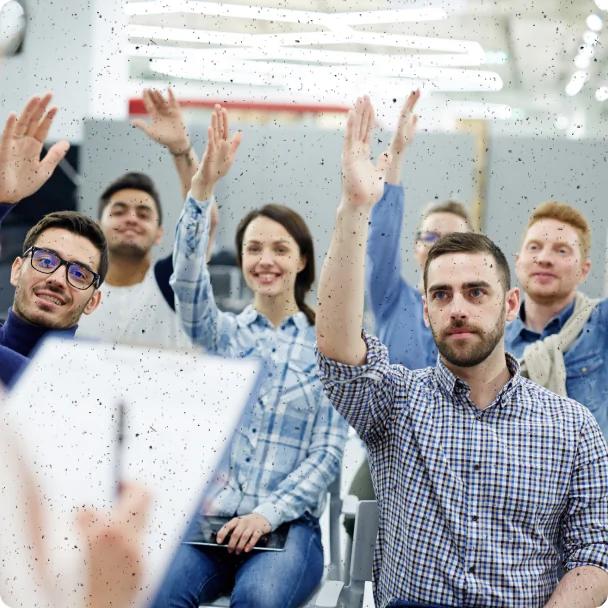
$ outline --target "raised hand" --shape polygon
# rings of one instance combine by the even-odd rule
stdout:
[[[63,140],[53,145],[42,160],[40,157],[44,143],[57,111],[57,107],[46,108],[53,94],[47,93],[41,97],[36,95],[29,100],[19,117],[13,112],[9,116],[0,139],[0,203],[16,203],[37,191],[50,177],[69,149],[69,143]]]
[[[372,104],[367,96],[362,98],[358,98],[354,107],[349,113],[342,156],[342,203],[354,207],[371,206],[381,198],[383,191],[386,168],[389,160],[388,154],[384,154],[376,167],[370,158],[369,138],[374,126],[375,116]]]
[[[198,200],[207,200],[212,194],[216,184],[229,170],[233,163],[235,155],[241,141],[241,132],[236,132],[233,137],[229,139],[229,127],[227,111],[218,104],[214,107],[208,132],[208,143],[201,162],[192,180],[191,193]]]
[[[388,150],[391,157],[391,161],[387,170],[386,181],[393,184],[397,184],[400,180],[403,154],[412,142],[415,134],[418,117],[413,113],[416,104],[420,96],[420,90],[416,90],[411,92],[401,109],[397,126]]]
[[[173,155],[186,154],[190,148],[190,141],[181,109],[171,89],[169,87],[166,100],[160,91],[153,89],[144,89],[143,96],[144,105],[151,119],[150,123],[140,118],[131,121],[132,125],[141,130],[149,137],[162,145],[166,146]]]

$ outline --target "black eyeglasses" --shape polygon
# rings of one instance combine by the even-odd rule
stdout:
[[[440,233],[432,231],[417,231],[416,236],[416,240],[419,241],[428,246],[432,246],[439,240],[443,237]]]
[[[51,274],[64,264],[66,267],[66,278],[68,283],[75,288],[81,290],[85,290],[94,285],[96,289],[99,287],[101,278],[99,274],[80,263],[63,260],[57,253],[52,250],[32,246],[24,252],[22,257],[26,257],[31,254],[31,266],[36,270],[45,274]]]

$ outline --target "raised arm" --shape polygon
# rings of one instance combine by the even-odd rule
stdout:
[[[234,319],[230,314],[219,312],[214,299],[209,274],[204,254],[207,248],[209,236],[210,210],[214,200],[214,190],[217,183],[230,169],[242,136],[239,132],[230,139],[227,111],[217,105],[212,114],[207,145],[203,158],[192,180],[191,188],[177,226],[173,258],[174,271],[171,280],[176,299],[176,308],[184,328],[193,341],[213,352],[225,352],[231,341],[230,332],[234,330]]]
[[[130,122],[133,126],[143,131],[149,138],[166,147],[171,154],[180,181],[182,198],[185,198],[190,188],[191,182],[199,164],[199,160],[192,146],[180,106],[171,89],[169,87],[166,100],[161,92],[154,89],[143,89],[143,100],[147,111],[151,118],[150,122],[140,119],[135,119]],[[216,204],[211,206],[210,214],[209,238],[206,253],[207,261],[211,257],[219,218]]]
[[[34,96],[28,102],[19,117],[13,112],[9,115],[0,139],[0,203],[15,204],[36,192],[50,177],[69,149],[69,143],[63,140],[56,143],[50,148],[45,156],[41,159],[42,148],[57,111],[56,107],[47,108],[52,96],[51,92],[41,96]]]
[[[365,362],[367,349],[361,335],[364,305],[364,290],[365,256],[369,219],[372,206],[382,195],[388,156],[384,155],[380,166],[375,166],[370,159],[369,139],[374,123],[374,110],[368,97],[358,99],[354,107],[349,113],[342,156],[342,195],[330,247],[325,259],[321,273],[318,295],[317,327],[317,343],[319,351],[333,360],[353,365],[359,365]]]

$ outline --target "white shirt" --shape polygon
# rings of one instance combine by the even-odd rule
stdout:
[[[104,283],[99,287],[102,295],[100,306],[89,315],[82,315],[79,322],[76,337],[94,338],[103,341],[166,348],[190,348],[191,342],[181,327],[178,317],[166,301],[157,283],[152,263],[142,282],[131,286],[115,286]]]

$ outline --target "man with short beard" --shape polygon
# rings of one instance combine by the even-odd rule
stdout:
[[[342,158],[343,191],[332,239],[323,267],[318,291],[317,332],[319,374],[328,398],[366,443],[378,503],[379,525],[374,564],[374,591],[376,606],[444,607],[595,608],[608,596],[608,447],[594,418],[583,405],[549,391],[521,375],[517,359],[505,352],[504,336],[505,322],[514,319],[519,309],[519,291],[511,287],[508,263],[499,248],[483,234],[454,233],[441,238],[429,251],[423,275],[425,317],[430,326],[440,354],[436,366],[413,370],[390,363],[386,346],[363,330],[365,250],[371,210],[382,194],[384,171],[368,159],[374,113],[369,99],[361,97],[349,115]]]

